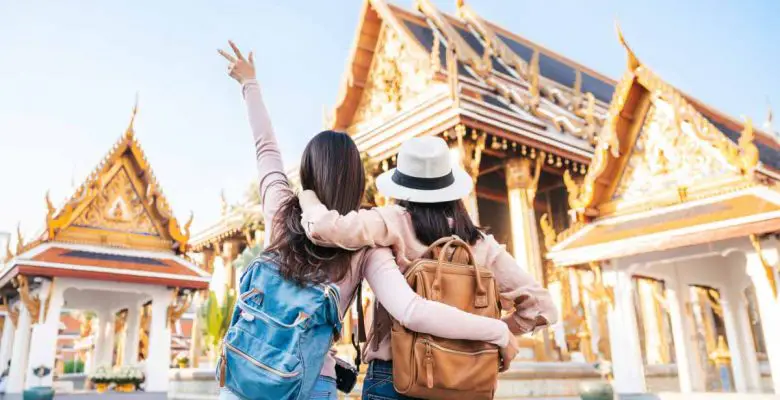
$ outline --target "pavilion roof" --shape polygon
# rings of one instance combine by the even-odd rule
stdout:
[[[778,145],[771,137],[754,129],[751,122],[740,123],[691,98],[667,83],[640,61],[617,32],[628,53],[628,70],[618,84],[604,126],[598,137],[590,167],[582,182],[576,182],[568,173],[563,177],[569,194],[569,203],[578,221],[559,235],[551,229],[552,223],[545,217],[541,222],[549,250],[548,257],[560,265],[569,265],[773,231],[780,229],[780,196],[774,164],[778,158]]]
[[[93,280],[149,284],[176,287],[183,289],[207,289],[211,276],[194,263],[170,252],[148,251],[102,247],[91,245],[49,242],[44,243],[13,259],[0,273],[0,287],[6,286],[12,278],[19,274],[27,276],[78,278]]]
[[[12,277],[19,273],[49,276],[64,276],[83,275],[97,279],[159,282],[165,284],[190,282],[184,287],[206,287],[208,274],[200,270],[186,258],[190,235],[189,229],[193,217],[182,227],[175,217],[142,149],[135,136],[134,125],[137,105],[127,129],[89,176],[60,208],[55,208],[47,195],[46,227],[40,236],[26,244],[19,235],[15,254],[6,248],[6,265],[0,272],[1,277]],[[120,250],[147,252],[151,255],[132,262]],[[156,279],[146,279],[149,274]],[[148,258],[148,263],[139,261]]]
[[[379,0],[368,0],[364,3],[355,40],[335,109],[329,117],[330,126],[343,131],[361,121],[361,115],[357,115],[376,84],[373,76],[372,67],[376,57],[382,57],[385,30],[392,30],[404,44],[403,50],[409,58],[418,60],[417,67],[433,77],[430,86],[449,83],[456,98],[451,107],[460,110],[463,115],[491,125],[510,123],[517,133],[559,149],[568,148],[586,159],[592,151],[593,134],[600,125],[608,102],[614,90],[614,81],[586,67],[484,20],[466,4],[459,2],[458,16],[443,14],[428,0],[416,2],[418,12],[411,12]],[[456,77],[459,84],[454,86],[451,77]],[[448,49],[452,49],[454,55],[450,58]]]

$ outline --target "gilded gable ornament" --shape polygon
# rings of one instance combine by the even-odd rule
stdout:
[[[119,231],[149,235],[160,235],[145,208],[143,202],[132,183],[125,168],[121,168],[97,195],[86,209],[76,219],[74,224],[78,226],[109,229]]]
[[[352,122],[353,126],[364,122],[371,121],[379,117],[392,115],[400,111],[412,100],[427,89],[432,77],[428,60],[412,57],[411,51],[392,27],[385,25],[382,29],[378,42],[362,97]]]
[[[629,157],[621,179],[612,199],[634,200],[638,201],[663,191],[674,191],[682,187],[689,187],[696,182],[700,182],[710,178],[729,174],[730,166],[722,162],[705,142],[699,141],[686,125],[677,125],[676,111],[662,97],[655,97],[648,111],[632,152]]]

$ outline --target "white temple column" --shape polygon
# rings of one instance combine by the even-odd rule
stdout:
[[[539,282],[544,282],[541,261],[541,257],[539,253],[539,242],[533,205],[536,188],[536,183],[534,178],[530,159],[522,158],[513,158],[506,163],[506,180],[510,217],[513,256],[520,265]]]
[[[138,363],[140,321],[140,305],[137,303],[133,303],[128,309],[126,328],[125,353],[123,358],[125,365],[134,365]]]
[[[737,340],[742,346],[742,351],[747,387],[747,392],[762,392],[762,387],[760,367],[756,351],[753,333],[751,323],[751,319],[743,292],[737,292],[735,288],[730,290],[734,290],[735,294],[732,298],[732,307],[737,325],[738,333]]]
[[[721,303],[726,333],[726,339],[729,349],[729,353],[731,357],[731,365],[734,381],[734,388],[737,393],[749,393],[749,388],[748,377],[749,369],[745,355],[746,351],[746,347],[751,346],[752,342],[749,337],[744,337],[740,335],[737,309],[740,306],[739,295],[725,287],[725,290],[721,290]]]
[[[97,313],[98,321],[98,326],[95,338],[94,360],[93,362],[94,370],[102,366],[109,368],[111,368],[114,339],[114,330],[113,311],[105,309]]]
[[[52,386],[55,364],[56,349],[60,324],[60,315],[64,300],[64,288],[56,284],[58,280],[48,281],[43,282],[38,291],[40,298],[44,299],[51,289],[51,294],[48,303],[48,310],[45,310],[46,301],[42,300],[39,319],[32,329],[30,350],[26,381],[26,387],[43,386]],[[51,368],[51,373],[45,377],[41,378],[35,376],[33,370],[39,367]]]
[[[197,368],[199,365],[202,349],[203,336],[202,333],[201,320],[198,316],[199,311],[205,300],[207,292],[205,291],[198,291],[193,296],[195,315],[193,321],[191,332],[191,339],[189,356],[190,362],[190,367]]]
[[[754,284],[763,328],[768,360],[771,370],[772,379],[775,393],[780,394],[780,316],[780,302],[776,296],[772,287],[761,259],[757,252],[751,252],[746,254],[746,269]],[[774,282],[778,281],[777,272],[773,270],[774,278]],[[776,248],[766,252],[777,252]],[[775,253],[773,259],[778,259]]]
[[[2,338],[0,342],[0,372],[4,371],[7,367],[12,354],[13,344],[16,327],[10,317],[6,315],[3,329]],[[7,308],[11,309],[10,304]]]
[[[24,305],[20,303],[20,308],[17,327],[15,333],[11,361],[11,367],[6,388],[6,393],[21,393],[24,389],[24,382],[26,374],[30,340],[30,334],[31,320],[30,315]]]
[[[614,385],[617,392],[623,394],[631,394],[642,393],[646,392],[645,371],[641,350],[633,295],[633,287],[630,273],[623,271],[616,271],[615,304],[609,313],[608,318],[614,378]]]
[[[173,299],[173,292],[168,290],[155,294],[152,300],[152,308],[149,341],[148,356],[145,363],[146,367],[146,392],[167,392],[168,388],[168,376],[170,364],[171,350],[171,336],[169,327],[167,325],[167,310]]]
[[[667,289],[666,294],[671,323],[680,388],[681,393],[688,393],[704,391],[706,387],[703,379],[702,368],[699,364],[695,346],[695,331],[691,320],[687,316],[686,306],[689,300],[687,285],[683,282],[667,282]]]

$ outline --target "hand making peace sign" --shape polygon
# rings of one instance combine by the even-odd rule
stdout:
[[[232,41],[228,41],[230,47],[231,47],[235,55],[232,55],[222,49],[218,49],[219,54],[229,61],[228,71],[229,75],[241,84],[250,79],[255,79],[256,77],[253,55],[251,51],[248,56],[248,60],[244,58],[241,52],[238,48]]]

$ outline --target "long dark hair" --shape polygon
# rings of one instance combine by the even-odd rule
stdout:
[[[356,210],[360,207],[365,187],[365,174],[359,151],[353,140],[346,134],[333,131],[323,131],[310,140],[303,152],[300,167],[300,180],[303,189],[313,191],[328,209],[337,211],[342,215]],[[350,258],[353,252],[338,248],[330,248],[317,246],[308,239],[301,224],[302,210],[297,196],[291,195],[280,207],[275,216],[273,224],[273,241],[266,251],[273,254],[279,265],[282,276],[303,284],[311,282],[340,281],[346,277],[350,270]]]
[[[434,203],[418,203],[400,200],[396,203],[405,208],[410,214],[417,239],[424,244],[429,245],[442,237],[456,235],[473,246],[482,236],[483,230],[475,225],[471,219],[462,200]]]

